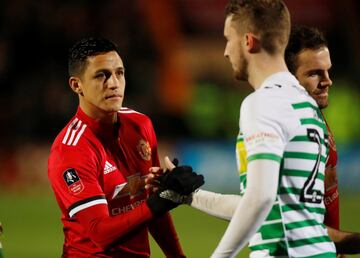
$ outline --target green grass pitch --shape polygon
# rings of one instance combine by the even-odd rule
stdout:
[[[60,257],[62,245],[63,237],[60,221],[60,213],[51,192],[40,195],[12,195],[0,193],[0,220],[3,224],[4,228],[4,234],[1,238],[3,245],[5,258],[47,258]],[[189,258],[198,258],[209,257],[216,246],[227,226],[227,222],[212,217],[188,207],[180,207],[175,210],[172,213],[183,248]],[[358,218],[360,214],[360,196],[352,195],[342,195],[341,202],[341,214],[342,228],[351,231],[360,231],[360,222]],[[152,250],[152,257],[157,258],[164,257],[156,245],[152,240],[151,244]],[[248,257],[248,251],[244,249],[238,257],[243,258]],[[360,254],[348,257],[360,258]]]

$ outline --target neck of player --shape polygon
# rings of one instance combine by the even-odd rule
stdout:
[[[85,114],[93,119],[99,123],[106,124],[116,124],[118,119],[117,112],[118,111],[106,111],[94,105],[87,103],[86,104],[81,101],[80,102],[80,107],[81,109]]]
[[[264,53],[256,55],[249,61],[249,80],[248,80],[250,84],[255,90],[259,89],[262,84],[265,80],[267,78],[273,74],[280,72],[287,72],[288,70],[284,58],[282,54],[275,55],[271,55]]]

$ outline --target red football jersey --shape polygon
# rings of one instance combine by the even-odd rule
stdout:
[[[333,135],[327,123],[326,122],[329,133],[329,146],[330,144],[328,159],[326,163],[325,176],[325,192],[324,201],[326,209],[325,217],[324,221],[325,225],[329,226],[336,229],[339,229],[340,220],[339,217],[339,202],[338,183],[336,167],[337,165],[337,159],[338,159],[336,147]]]
[[[145,206],[141,209],[143,219],[151,219],[152,215],[145,202],[147,196],[142,178],[147,174],[150,167],[159,165],[156,136],[150,119],[145,115],[124,107],[118,113],[119,125],[107,125],[101,124],[89,117],[79,108],[76,115],[60,133],[54,141],[48,161],[48,175],[58,203],[62,212],[62,220],[64,228],[65,240],[63,250],[63,257],[150,257],[148,234],[148,226],[141,221],[132,221],[135,219],[129,219],[133,225],[129,225],[129,229],[124,229],[125,235],[118,239],[109,247],[104,250],[94,243],[90,238],[87,230],[76,218],[77,213],[95,205],[107,205],[110,216],[127,215],[126,213],[133,210],[139,206]]]

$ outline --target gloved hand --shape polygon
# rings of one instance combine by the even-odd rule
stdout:
[[[159,177],[169,170],[171,171],[171,170],[177,166],[178,166],[178,161],[175,157],[172,162],[171,162],[167,156],[164,158],[165,162],[165,168],[157,167],[151,167],[148,172],[151,172],[144,177],[145,189],[146,189],[150,192],[157,192],[159,189]]]
[[[193,171],[192,167],[188,166],[178,166],[171,170],[172,171],[167,170],[163,175],[158,178],[159,182],[159,191],[171,190],[181,195],[188,195],[204,184],[204,179],[203,175],[199,175],[194,172]]]
[[[176,167],[166,156],[165,162],[167,169],[163,174],[157,177],[159,183],[158,187],[158,191],[150,195],[147,201],[148,206],[151,210],[155,216],[159,216],[183,203],[187,202],[188,196],[198,188],[204,184],[204,176],[196,174],[190,166],[180,166]]]

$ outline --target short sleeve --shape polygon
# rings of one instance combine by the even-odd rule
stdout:
[[[258,159],[268,159],[280,162],[284,152],[285,146],[288,140],[286,123],[287,109],[286,103],[275,97],[266,97],[263,93],[255,92],[247,97],[242,104],[240,114],[240,130],[243,135],[244,142],[247,153],[247,158],[248,162]]]

